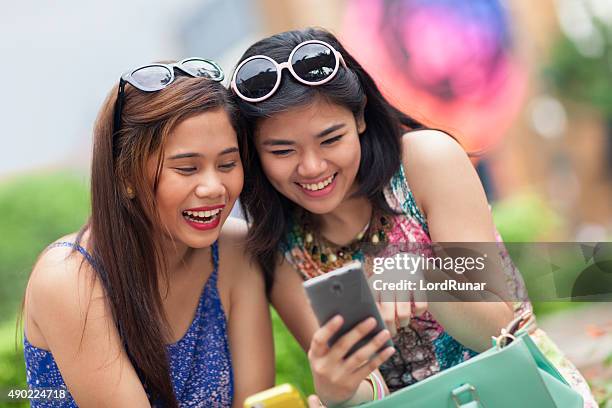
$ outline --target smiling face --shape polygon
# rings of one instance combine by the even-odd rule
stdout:
[[[193,248],[200,248],[209,246],[218,238],[221,226],[230,213],[233,205],[239,195],[243,185],[243,170],[238,148],[237,137],[226,112],[222,109],[216,109],[189,118],[179,123],[170,134],[165,143],[163,161],[157,189],[155,193],[155,202],[162,224],[173,239]],[[156,157],[150,157],[148,164],[151,181],[154,176],[157,162]]]
[[[256,131],[256,146],[265,174],[276,190],[298,205],[315,214],[325,214],[334,211],[356,188],[356,177],[360,163],[361,151],[358,135],[366,129],[363,120],[357,120],[351,111],[342,106],[331,103],[318,97],[312,104],[302,107],[297,107],[261,120]]]

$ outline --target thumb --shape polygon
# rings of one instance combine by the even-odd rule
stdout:
[[[321,402],[318,396],[314,395],[310,395],[308,398],[308,408],[320,408],[325,406],[321,403]]]

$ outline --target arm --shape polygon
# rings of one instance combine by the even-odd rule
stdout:
[[[234,408],[242,408],[244,400],[249,396],[274,386],[275,374],[274,354],[271,322],[268,303],[266,296],[263,276],[256,264],[247,257],[244,245],[244,238],[246,234],[246,224],[236,219],[227,220],[219,246],[222,252],[220,265],[223,269],[219,272],[230,291],[228,313],[228,333],[234,376]]]
[[[409,132],[403,138],[403,164],[418,206],[422,209],[427,219],[432,242],[495,242],[495,229],[484,191],[474,167],[459,144],[443,132],[432,130]],[[512,318],[513,314],[511,305],[500,300],[499,302],[429,302],[429,310],[450,334],[463,344],[477,351],[482,351],[489,348],[491,335],[496,335]],[[488,285],[493,294],[505,293],[505,287]],[[501,265],[501,260],[491,260],[491,265]],[[487,279],[488,282],[503,282],[499,279]],[[492,271],[488,273],[501,273],[501,270]]]
[[[304,351],[307,352],[314,334],[319,327],[317,320],[311,308],[305,292],[302,285],[303,281],[300,276],[287,261],[283,260],[281,264],[276,268],[274,284],[271,291],[271,302],[286,326],[301,346]]]
[[[26,292],[26,317],[35,324],[57,364],[64,380],[73,398],[79,406],[113,407],[117,406],[150,407],[145,391],[122,345],[108,306],[103,288],[89,265],[85,262],[81,268],[81,258],[73,254],[66,258],[67,250],[55,249],[44,254],[35,267],[30,278]]]

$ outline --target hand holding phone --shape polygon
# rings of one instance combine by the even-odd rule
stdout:
[[[308,354],[316,390],[319,397],[326,404],[331,405],[350,401],[355,404],[371,400],[371,386],[364,379],[392,355],[395,351],[391,344],[389,331],[385,329],[366,281],[360,264],[353,264],[303,283],[316,316],[322,326],[314,334]],[[356,395],[362,383],[365,383],[363,393]]]

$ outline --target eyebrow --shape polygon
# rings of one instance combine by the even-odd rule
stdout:
[[[315,137],[318,139],[326,136],[341,128],[345,127],[346,123],[340,123],[331,126],[318,133]],[[282,139],[268,139],[261,144],[267,146],[290,145],[295,145],[294,141]]]
[[[167,160],[174,160],[186,158],[201,158],[205,156],[200,153],[192,152],[189,152],[185,153],[181,153],[168,157]],[[237,152],[240,150],[236,147],[231,147],[225,149],[219,153],[219,156]]]
[[[317,133],[316,138],[320,138],[324,137],[333,132],[345,126],[345,124],[343,123],[338,123],[340,124],[333,125],[322,131],[318,134]]]

